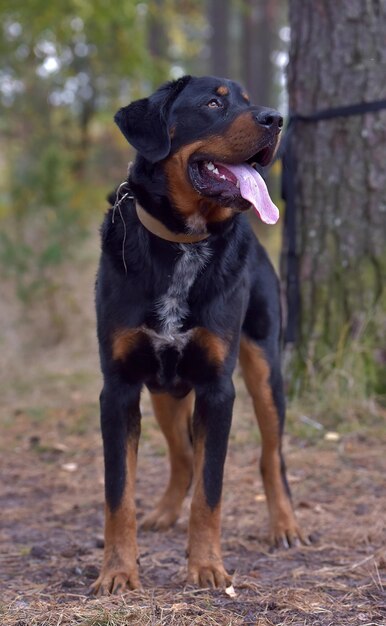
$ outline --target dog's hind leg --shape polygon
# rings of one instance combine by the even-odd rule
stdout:
[[[243,335],[241,340],[239,357],[243,375],[247,388],[252,398],[255,412],[261,434],[262,444],[262,450],[260,467],[264,485],[270,517],[272,543],[278,547],[289,547],[300,542],[309,543],[302,534],[297,523],[292,506],[290,492],[286,477],[286,472],[281,447],[285,413],[285,407],[280,366],[270,368],[263,350],[252,340]]]
[[[186,397],[179,399],[173,398],[169,393],[151,394],[151,398],[156,418],[167,441],[169,453],[170,467],[170,473],[169,482],[165,492],[156,506],[143,520],[141,524],[142,528],[150,530],[165,530],[175,523],[180,513],[182,504],[191,483],[193,471],[193,452],[191,440],[189,423],[192,415],[193,393],[191,392]]]

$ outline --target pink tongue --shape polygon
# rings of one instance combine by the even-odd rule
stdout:
[[[230,171],[236,177],[239,182],[241,196],[253,205],[261,220],[268,224],[275,224],[279,218],[279,211],[270,198],[265,182],[258,172],[254,168],[247,164],[239,165],[228,165],[220,164]]]

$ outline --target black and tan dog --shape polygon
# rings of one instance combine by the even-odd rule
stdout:
[[[185,77],[160,87],[150,98],[139,100],[120,110],[114,120],[137,154],[126,183],[121,186],[102,227],[102,253],[96,292],[99,344],[104,383],[100,399],[105,468],[106,511],[104,560],[101,573],[93,588],[96,593],[116,592],[139,587],[134,490],[138,441],[140,434],[140,393],[144,384],[150,391],[155,414],[168,443],[171,469],[168,487],[153,512],[144,521],[145,528],[166,529],[177,520],[185,496],[193,480],[188,546],[188,580],[198,585],[222,587],[231,583],[222,561],[220,542],[220,517],[223,471],[235,392],[231,377],[239,357],[246,384],[252,398],[262,438],[261,469],[268,503],[273,543],[287,547],[303,540],[292,510],[281,447],[285,409],[280,368],[280,313],[278,281],[265,252],[252,233],[244,212],[253,205],[265,222],[274,223],[279,215],[254,164],[265,166],[273,159],[283,120],[277,111],[251,105],[245,92],[233,81],[209,77]]]

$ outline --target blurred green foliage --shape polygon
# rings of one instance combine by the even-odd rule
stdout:
[[[57,342],[65,335],[63,269],[81,247],[92,226],[95,230],[105,206],[104,197],[124,177],[130,152],[112,121],[113,113],[121,106],[150,92],[163,81],[189,72],[201,74],[212,72],[209,44],[211,29],[207,16],[209,0],[127,0],[117,3],[100,0],[65,0],[56,3],[39,0],[0,0],[0,280],[7,279],[14,285],[25,318],[32,309],[43,305],[54,330],[53,336]],[[348,397],[356,401],[373,393],[385,393],[384,319],[375,315],[359,322],[355,336],[337,327],[338,350],[331,349],[321,358],[313,345],[307,345],[308,353],[291,368],[292,392],[294,396],[308,394],[321,414],[333,416],[338,407],[341,415]],[[247,0],[229,0],[231,23],[224,34],[224,46],[229,46],[232,65],[241,75],[246,61],[240,49],[244,34]],[[253,226],[277,259],[281,248],[280,228],[271,229],[252,220]],[[277,32],[282,31],[282,44],[288,41],[289,34],[283,18],[285,3],[279,1],[280,13],[274,25]],[[277,202],[280,169],[278,161],[271,171],[271,188]],[[286,56],[276,41],[276,66],[284,67]],[[283,85],[274,88],[276,100],[283,100]],[[338,298],[332,298],[331,308],[337,306]],[[266,71],[272,75],[273,62]],[[321,283],[319,290],[328,288]]]
[[[128,155],[122,155],[122,143],[112,121],[113,112],[120,106],[152,89],[154,85],[183,73],[185,68],[176,64],[176,59],[189,63],[202,44],[202,39],[194,35],[203,27],[202,2],[159,1],[112,3],[101,0],[90,2],[79,0],[49,3],[38,0],[6,2],[0,0],[0,136],[3,149],[0,158],[0,258],[3,276],[13,279],[21,303],[28,307],[43,301],[52,313],[52,324],[62,324],[57,313],[61,305],[54,298],[61,298],[59,268],[71,256],[87,233],[88,221],[103,210],[106,193],[124,176]]]
[[[45,299],[51,301],[48,310],[59,311],[60,305],[53,306],[53,299],[61,296],[59,286],[60,268],[72,255],[90,229],[90,220],[100,220],[106,194],[124,177],[130,154],[112,120],[113,113],[123,104],[149,93],[164,80],[176,78],[185,73],[210,73],[212,67],[210,55],[210,34],[216,26],[208,22],[208,0],[128,0],[123,3],[110,3],[105,0],[88,1],[78,0],[50,3],[37,0],[7,2],[0,0],[0,140],[4,149],[0,158],[0,259],[2,275],[12,278],[21,302],[29,307]],[[244,20],[243,1],[233,0],[232,24]],[[279,231],[268,234],[278,248]],[[224,33],[224,46],[229,45],[229,33]],[[259,223],[257,227],[264,238],[267,233]],[[241,31],[235,34],[240,44]],[[233,41],[233,57],[236,49]]]

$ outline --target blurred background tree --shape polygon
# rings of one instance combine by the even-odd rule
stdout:
[[[285,76],[290,35],[286,0],[127,0],[122,3],[67,1],[51,4],[38,0],[0,0],[0,144],[0,251],[2,295],[0,313],[4,328],[0,340],[8,359],[34,358],[37,349],[79,345],[79,330],[93,342],[92,282],[98,255],[97,224],[101,221],[107,193],[124,178],[131,151],[112,122],[114,111],[131,100],[146,95],[166,79],[174,79],[186,73],[224,75],[244,83],[254,101],[287,111]],[[384,113],[360,118],[323,122],[312,127],[297,125],[294,132],[297,163],[297,200],[301,217],[298,242],[301,267],[303,312],[300,329],[300,356],[293,387],[320,371],[354,384],[362,380],[361,395],[378,388],[385,356],[380,345],[385,322],[380,310],[384,266],[380,250],[384,244],[384,163],[385,128]],[[329,106],[379,97],[384,93],[385,58],[381,47],[385,40],[385,3],[324,2],[308,3],[290,0],[292,35],[290,75],[291,110],[306,113]],[[280,248],[280,230],[253,223],[277,264]],[[278,204],[280,165],[277,161],[270,172],[271,192]],[[352,354],[352,344],[360,355],[358,375],[349,375],[355,365],[342,361],[342,355]]]
[[[66,334],[65,312],[61,313],[65,283],[59,270],[94,226],[93,215],[104,208],[104,198],[108,190],[123,178],[127,148],[112,123],[113,113],[119,106],[148,93],[163,81],[188,73],[216,73],[250,80],[252,89],[255,80],[252,59],[256,55],[266,59],[267,53],[263,40],[257,47],[253,37],[257,6],[247,0],[234,2],[157,0],[142,2],[131,0],[119,5],[101,0],[92,3],[73,0],[51,5],[39,0],[7,2],[0,0],[2,35],[0,39],[0,101],[1,111],[0,134],[3,149],[0,204],[1,233],[0,252],[4,273],[13,279],[21,302],[26,305],[24,315],[43,302],[48,312],[47,341],[60,341]],[[258,12],[258,24],[266,23],[268,16],[273,32],[276,1],[264,1],[263,11]],[[265,90],[266,97],[274,104],[279,89],[274,93],[272,78],[273,61],[269,52],[265,76],[269,78],[270,90]],[[244,50],[243,29],[249,27],[249,48]],[[243,54],[248,54],[248,77],[244,71]],[[227,67],[232,56],[234,68]]]

